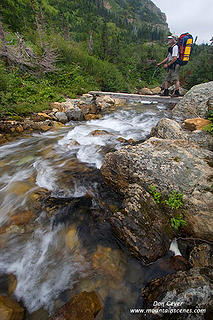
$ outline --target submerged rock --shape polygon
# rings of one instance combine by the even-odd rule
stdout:
[[[15,276],[16,275],[10,274],[1,274],[0,277],[0,294],[5,295],[5,294],[9,296],[13,294],[16,288],[17,284],[17,280]]]
[[[0,296],[0,319],[3,320],[23,320],[24,318],[24,310],[16,301],[9,298],[5,296]]]
[[[102,274],[106,274],[109,279],[109,277],[111,278],[115,281],[120,281],[123,279],[125,271],[124,266],[121,265],[121,252],[118,250],[113,250],[109,247],[104,247],[100,245],[99,244],[97,250],[92,256],[92,264],[95,270],[96,270]]]
[[[70,301],[61,308],[59,310],[51,319],[52,320],[94,320],[97,315],[101,309],[102,307],[99,299],[95,292],[88,292],[84,291],[71,299]]]
[[[24,212],[20,212],[10,217],[7,223],[4,225],[0,227],[0,234],[5,233],[24,233],[24,229],[25,231],[27,227],[29,227],[30,222],[32,221],[34,217],[34,213],[30,211],[22,211]]]
[[[93,131],[88,135],[91,136],[96,136],[109,135],[110,134],[111,135],[113,134],[105,130],[95,130]]]
[[[77,230],[76,226],[74,225],[72,225],[69,229],[65,236],[65,243],[67,248],[71,251],[74,249],[79,248],[80,248],[80,241],[78,237]]]

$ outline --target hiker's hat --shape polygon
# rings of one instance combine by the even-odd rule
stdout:
[[[167,38],[168,40],[173,39],[176,41],[178,37],[177,36],[173,34],[174,35],[169,35]]]

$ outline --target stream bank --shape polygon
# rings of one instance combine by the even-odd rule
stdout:
[[[113,111],[127,103],[127,101],[134,101],[135,103],[143,101],[149,103],[149,101],[153,101],[155,103],[160,103],[169,106],[174,106],[181,98],[172,98],[134,94],[98,92],[92,92],[84,95],[77,99],[66,99],[66,101],[62,103],[55,102],[50,104],[50,108],[41,112],[32,114],[26,117],[17,116],[12,119],[4,119],[0,120],[0,145],[18,138],[24,135],[29,135],[33,132],[46,132],[50,130],[56,130],[61,128],[67,123],[71,121],[80,121],[87,120],[85,121],[100,119],[105,112]]]

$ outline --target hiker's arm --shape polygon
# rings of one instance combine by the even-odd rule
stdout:
[[[172,60],[166,65],[164,66],[170,67],[174,62],[175,64],[176,59],[177,61],[177,56],[174,56]]]
[[[164,59],[164,60],[157,64],[157,66],[161,66],[159,65],[163,64],[168,61],[168,57]]]

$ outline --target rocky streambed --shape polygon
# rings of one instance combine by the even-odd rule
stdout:
[[[177,311],[180,305],[185,308],[204,308],[206,312],[195,314],[182,314],[178,319],[203,319],[211,313],[213,291],[212,284],[212,230],[213,226],[212,179],[212,161],[213,139],[211,135],[199,129],[203,126],[201,119],[211,107],[213,82],[194,87],[170,112],[165,104],[149,101],[124,101],[109,97],[95,97],[87,94],[81,99],[53,105],[51,110],[27,120],[37,124],[42,120],[47,127],[41,134],[36,132],[0,146],[0,191],[1,209],[0,246],[1,254],[0,265],[2,290],[0,300],[0,315],[10,314],[8,319],[55,319],[116,319],[140,319],[140,315],[129,310],[162,306],[168,309],[168,301],[176,302]],[[182,204],[175,212],[166,202],[173,191],[183,194]],[[8,130],[17,133],[25,133],[24,122],[11,124]],[[181,214],[185,223],[176,230],[171,225],[171,218],[179,219]],[[169,318],[163,311],[159,312],[155,310],[155,314],[147,315],[147,319]],[[55,122],[58,126],[64,125],[58,130],[52,130]],[[162,200],[156,202],[156,191]],[[183,122],[185,118],[194,118],[198,118]]]

